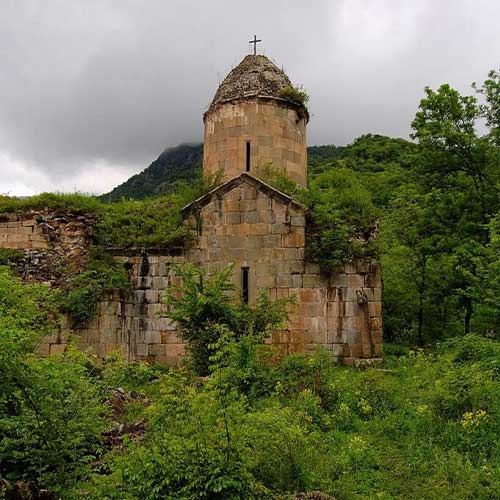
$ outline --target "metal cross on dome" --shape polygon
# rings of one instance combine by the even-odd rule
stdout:
[[[254,45],[254,55],[256,55],[256,47],[257,43],[261,42],[263,40],[257,39],[256,35],[254,35],[254,39],[250,41],[249,42],[249,43]]]

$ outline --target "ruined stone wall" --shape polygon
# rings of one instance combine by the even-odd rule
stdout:
[[[48,235],[43,233],[43,226],[38,223],[35,217],[28,214],[24,215],[10,214],[0,215],[0,248],[5,248],[21,250],[47,250],[49,247],[49,242]]]
[[[189,247],[174,254],[160,249],[148,254],[132,250],[127,253],[120,252],[114,257],[128,268],[131,276],[131,291],[125,294],[115,293],[103,297],[96,316],[86,327],[73,332],[81,347],[101,359],[117,349],[121,350],[126,360],[178,365],[186,358],[186,349],[173,322],[161,314],[167,312],[161,297],[168,286],[180,284],[172,269],[173,264],[189,261],[213,271],[220,271],[230,263],[235,265],[234,280],[239,294],[241,289],[242,267],[248,268],[250,302],[254,302],[261,292],[268,292],[272,299],[295,296],[297,303],[291,307],[289,323],[284,330],[275,332],[268,341],[277,346],[282,354],[311,351],[320,346],[331,352],[333,357],[343,357],[347,363],[359,358],[372,358],[380,355],[382,339],[381,300],[381,278],[377,262],[357,262],[346,266],[333,276],[323,275],[316,264],[308,263],[305,258],[306,221],[304,207],[263,188],[260,181],[242,178],[240,183],[224,192],[217,192],[185,221],[197,235]],[[61,214],[6,215],[0,224],[0,247],[24,250],[25,258],[20,261],[20,273],[27,281],[41,281],[57,286],[65,276],[57,270],[63,266],[77,272],[83,268],[91,236],[91,225],[85,217],[71,217]],[[39,352],[45,355],[64,351],[68,335],[61,333],[52,337],[46,337],[39,347]]]
[[[179,366],[186,355],[185,346],[179,336],[174,323],[169,319],[161,316],[167,310],[162,298],[167,286],[180,284],[172,271],[172,265],[184,261],[183,255],[169,255],[164,251],[159,254],[127,255],[116,255],[115,259],[128,267],[131,278],[131,292],[124,294],[117,292],[106,295],[100,303],[97,315],[83,328],[76,331],[80,347],[99,358],[103,358],[116,350],[120,350],[124,358],[129,361],[145,361],[173,366]]]
[[[33,211],[21,214],[0,214],[0,248],[7,248],[23,251],[25,257],[18,262],[18,269],[21,276],[27,281],[44,282],[53,285],[58,285],[72,273],[77,273],[84,268],[87,260],[89,246],[93,233],[93,215],[75,215],[67,211]]]
[[[205,174],[212,174],[222,169],[226,180],[235,177],[246,170],[246,142],[250,141],[250,173],[258,176],[256,168],[270,163],[276,168],[284,171],[293,181],[302,186],[307,187],[307,163],[306,118],[298,115],[297,111],[279,100],[253,98],[224,104],[213,111],[205,115],[205,125],[203,169]]]
[[[18,273],[27,282],[45,283],[52,286],[62,286],[66,280],[84,268],[88,257],[88,251],[93,232],[92,227],[93,217],[89,215],[75,215],[68,211],[46,211],[32,211],[20,214],[0,214],[0,248],[16,249],[23,252],[23,257],[16,261]],[[44,337],[36,349],[40,355],[47,355],[62,352],[66,349],[70,331],[69,325],[63,325],[62,329],[56,334]]]
[[[235,285],[241,289],[242,268],[248,268],[250,303],[262,292],[268,292],[273,299],[293,296],[297,297],[297,303],[291,310],[290,321],[285,330],[274,333],[270,342],[280,347],[283,354],[311,351],[320,346],[332,352],[333,357],[346,357],[348,362],[357,357],[368,358],[379,356],[381,349],[381,282],[379,269],[376,262],[348,264],[338,274],[327,276],[321,273],[318,265],[307,262],[305,258],[305,210],[295,203],[289,203],[259,188],[258,183],[243,181],[239,185],[225,193],[216,195],[187,220],[193,228],[197,228],[198,236],[195,245],[186,253],[186,259],[211,270],[220,270],[230,262],[235,262]]]

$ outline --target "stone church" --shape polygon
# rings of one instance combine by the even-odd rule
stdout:
[[[222,82],[204,116],[204,147],[203,170],[205,175],[223,172],[222,184],[183,209],[184,220],[195,237],[184,248],[175,250],[147,249],[141,251],[113,249],[114,257],[129,266],[134,290],[127,296],[112,294],[101,301],[98,314],[85,328],[76,332],[82,347],[102,358],[115,349],[121,349],[127,359],[178,365],[188,353],[172,321],[159,315],[166,310],[161,298],[166,288],[179,280],[172,271],[172,263],[190,262],[214,272],[233,263],[236,288],[242,300],[252,303],[261,292],[269,293],[272,299],[295,296],[296,300],[285,329],[274,332],[268,342],[274,344],[282,354],[312,351],[320,347],[347,363],[380,359],[382,343],[381,294],[380,268],[377,262],[361,260],[345,264],[335,275],[323,274],[317,264],[307,261],[305,254],[307,209],[296,200],[259,179],[259,167],[270,164],[303,187],[307,188],[307,153],[306,130],[309,117],[304,108],[280,97],[281,89],[292,85],[288,77],[264,55],[247,55]],[[36,222],[17,217],[0,224],[0,238],[10,223],[30,227],[39,240],[30,242],[32,250],[38,243],[45,252],[62,243],[53,240],[45,242]],[[43,354],[64,350],[65,341],[61,338],[50,338],[40,347]]]

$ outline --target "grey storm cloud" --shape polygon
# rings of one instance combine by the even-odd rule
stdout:
[[[312,118],[308,130],[310,144],[344,144],[367,132],[406,137],[424,87],[448,82],[463,91],[470,91],[470,81],[484,79],[488,70],[499,66],[500,32],[496,24],[500,16],[500,2],[482,0],[317,0],[310,2],[292,0],[212,1],[170,0],[0,0],[0,192],[27,194],[47,189],[104,191],[144,168],[166,147],[202,139],[202,116],[220,81],[251,49],[247,42],[256,34],[263,40],[258,49],[283,67],[294,83],[303,84],[310,94]]]

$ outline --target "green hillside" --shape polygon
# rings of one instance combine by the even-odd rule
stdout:
[[[142,199],[148,197],[171,192],[177,183],[184,181],[190,182],[199,175],[202,163],[203,151],[203,144],[182,144],[175,147],[166,149],[155,161],[141,172],[133,176],[110,192],[101,196],[102,201],[116,201],[123,198],[132,199]],[[371,173],[379,172],[389,165],[402,165],[406,163],[405,157],[414,145],[403,139],[395,139],[379,135],[368,134],[356,139],[352,144],[345,146],[326,145],[308,147],[308,154],[310,175],[314,176],[337,164],[351,168],[356,171]]]
[[[175,147],[166,149],[157,159],[141,172],[133,176],[110,192],[101,196],[102,201],[116,201],[123,198],[140,199],[170,192],[177,183],[183,181],[190,181],[198,175],[202,162],[203,149],[202,144],[182,144]]]

